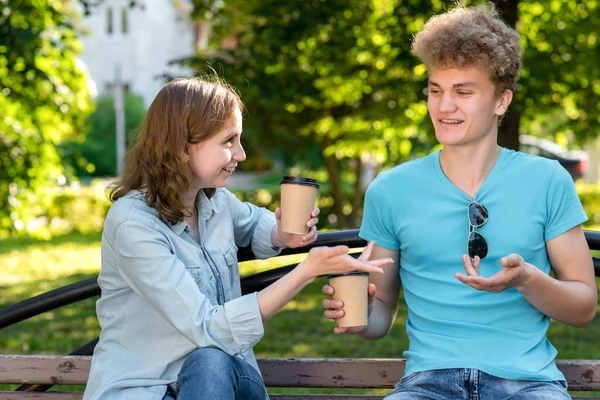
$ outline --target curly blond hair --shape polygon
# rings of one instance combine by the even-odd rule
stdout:
[[[185,211],[181,194],[191,186],[192,176],[184,154],[188,143],[197,143],[207,140],[220,132],[232,117],[236,108],[243,112],[243,105],[237,93],[221,79],[215,75],[198,78],[185,78],[177,79],[165,85],[159,92],[148,109],[137,139],[126,155],[124,172],[117,182],[109,187],[109,199],[114,202],[132,190],[140,190],[144,192],[147,205],[156,208],[162,220],[174,222],[183,221]],[[215,188],[203,189],[210,196],[215,192]]]
[[[416,35],[412,44],[412,52],[421,59],[427,68],[464,68],[474,66],[487,73],[496,87],[496,93],[500,94],[508,90],[514,91],[518,80],[522,63],[521,59],[520,36],[515,30],[507,26],[500,18],[493,3],[471,7],[458,6],[447,13],[431,17],[427,22],[421,32]]]

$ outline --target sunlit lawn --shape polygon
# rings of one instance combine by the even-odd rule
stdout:
[[[401,357],[408,344],[404,329],[406,308],[401,298],[398,317],[391,333],[379,341],[368,341],[352,336],[336,336],[332,334],[333,324],[322,317],[320,290],[325,281],[321,279],[310,285],[279,313],[266,324],[264,338],[255,348],[258,357]],[[100,234],[79,235],[73,234],[57,238],[50,242],[8,239],[0,242],[0,293],[0,308],[40,293],[91,277],[96,276],[100,265]],[[0,354],[67,354],[98,336],[99,329],[94,310],[95,299],[89,299],[5,328],[0,331]],[[552,322],[549,333],[550,339],[559,351],[559,358],[574,358],[587,359],[600,358],[600,317],[582,330]],[[279,261],[271,260],[241,263],[241,268],[244,275],[296,262],[303,256],[288,256]],[[274,389],[273,393],[286,390]]]

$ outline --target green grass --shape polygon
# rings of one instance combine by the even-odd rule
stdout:
[[[276,316],[266,323],[264,339],[254,348],[258,357],[380,357],[384,358],[401,357],[408,344],[404,326],[406,318],[406,306],[401,298],[398,316],[391,332],[381,340],[369,341],[353,336],[337,336],[332,334],[333,322],[323,319],[321,304],[321,288],[325,281],[323,277],[315,281],[302,292]],[[2,271],[0,278],[0,308],[38,294],[84,279],[97,275],[100,265],[100,234],[72,234],[56,238],[49,242],[29,239],[7,239],[2,241],[0,251],[0,264]],[[89,299],[24,321],[0,330],[0,354],[67,354],[98,336],[100,330],[95,315],[95,299]],[[549,331],[549,338],[559,351],[559,358],[600,359],[600,317],[584,328],[579,329],[552,322]],[[242,276],[299,261],[302,256],[288,256],[281,259],[241,263]],[[273,393],[286,391],[286,389],[274,389]]]

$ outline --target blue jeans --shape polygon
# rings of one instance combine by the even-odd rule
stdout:
[[[256,369],[243,360],[229,355],[219,349],[209,348],[201,348],[190,353],[183,365],[173,388],[169,386],[163,400],[200,400],[263,400],[268,399],[267,393],[262,378]]]
[[[501,379],[475,369],[444,369],[419,372],[403,377],[392,393],[385,397],[385,400],[514,400],[566,400],[572,398],[568,395],[566,381],[553,381],[543,382]]]

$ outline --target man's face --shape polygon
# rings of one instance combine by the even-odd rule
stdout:
[[[470,67],[463,69],[449,68],[445,69],[437,68],[431,68],[428,89],[428,110],[434,126],[437,140],[445,146],[462,146],[475,144],[487,138],[496,141],[496,135],[499,116],[503,115],[512,97],[512,92],[507,91],[498,97],[495,92],[496,88],[487,74],[475,67]]]

